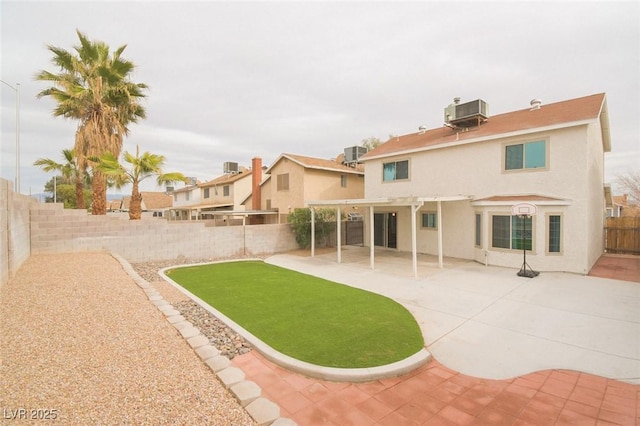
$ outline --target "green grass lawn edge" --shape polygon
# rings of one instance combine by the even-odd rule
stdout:
[[[302,361],[322,366],[341,368],[360,368],[381,366],[402,360],[416,353],[425,346],[420,328],[415,319],[408,310],[398,303],[384,296],[265,263],[261,261],[236,261],[175,268],[165,272],[171,279],[237,323],[267,344],[282,353]]]

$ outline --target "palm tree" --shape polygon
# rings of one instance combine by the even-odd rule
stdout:
[[[60,68],[60,72],[56,74],[46,71],[41,71],[35,76],[36,80],[51,82],[54,86],[39,92],[38,97],[51,96],[57,103],[52,115],[78,120],[79,124],[76,132],[75,145],[80,170],[84,171],[93,165],[88,158],[101,156],[105,153],[110,153],[117,158],[120,154],[124,137],[129,133],[128,125],[147,115],[140,101],[146,96],[142,90],[149,88],[144,84],[131,82],[129,77],[135,67],[134,63],[121,57],[126,45],[120,47],[111,53],[108,45],[100,41],[92,41],[79,31],[76,31],[81,43],[74,47],[75,53],[51,45],[47,47],[53,54],[52,62]],[[106,179],[100,170],[95,169],[93,177],[93,193],[92,214],[106,214]]]
[[[139,150],[139,146],[136,146],[136,153],[135,157],[127,151],[124,152],[124,161],[132,165],[128,169],[121,165],[113,154],[109,153],[105,153],[99,158],[91,158],[92,161],[97,162],[96,168],[109,177],[113,179],[117,187],[121,187],[126,184],[132,183],[132,191],[129,212],[130,220],[139,220],[141,217],[141,203],[142,199],[139,189],[139,183],[148,178],[155,176],[157,184],[172,183],[179,181],[185,182],[187,179],[182,173],[174,172],[165,174],[162,170],[165,160],[165,156],[145,152],[140,155]]]
[[[35,161],[33,165],[41,167],[43,171],[48,172],[56,171],[61,173],[64,184],[75,184],[76,204],[76,209],[86,209],[83,192],[85,184],[90,184],[89,174],[83,173],[78,164],[76,153],[75,149],[62,149],[63,164],[48,158],[40,158]]]

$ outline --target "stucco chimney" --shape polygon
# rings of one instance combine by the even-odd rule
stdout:
[[[261,210],[261,194],[260,183],[262,179],[262,159],[258,157],[252,158],[252,210]]]

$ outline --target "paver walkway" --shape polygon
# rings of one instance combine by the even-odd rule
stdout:
[[[640,423],[640,386],[573,371],[559,370],[546,370],[507,380],[492,380],[470,377],[447,368],[435,360],[406,376],[365,383],[340,383],[308,378],[284,369],[270,362],[256,351],[234,358],[232,363],[244,371],[248,380],[256,382],[262,389],[264,396],[280,405],[281,416],[290,418],[300,425],[358,425],[527,425],[635,425]]]
[[[636,282],[640,283],[640,256],[624,255],[606,254],[601,256],[589,273],[590,276]]]

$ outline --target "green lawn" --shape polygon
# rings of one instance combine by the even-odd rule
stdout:
[[[318,365],[345,368],[373,367],[401,360],[419,351],[425,345],[420,329],[414,318],[404,307],[387,297],[256,261],[233,262],[178,268],[166,272],[173,280],[236,322],[275,349],[294,358]]]

